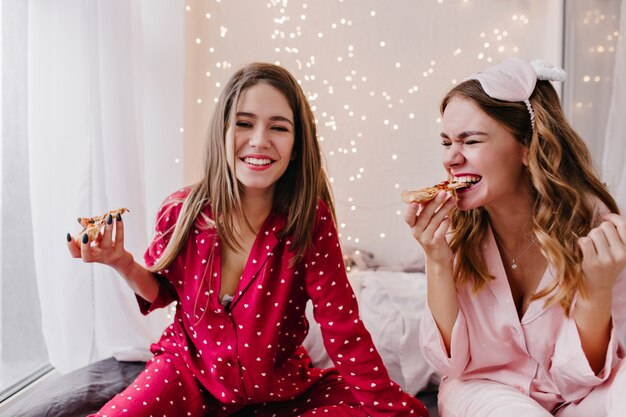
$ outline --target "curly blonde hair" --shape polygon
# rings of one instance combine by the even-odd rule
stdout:
[[[546,305],[558,303],[568,315],[576,292],[584,292],[581,264],[582,255],[577,245],[578,238],[586,235],[595,225],[591,223],[599,200],[612,212],[619,213],[618,206],[594,171],[589,150],[579,135],[575,132],[564,115],[557,93],[549,81],[538,81],[530,100],[535,116],[535,129],[533,130],[526,105],[522,102],[507,102],[488,97],[477,80],[468,80],[453,88],[442,100],[440,110],[442,115],[452,98],[459,96],[472,100],[487,114],[511,132],[518,142],[528,149],[528,170],[531,186],[531,194],[534,198],[532,231],[548,261],[555,271],[555,278],[549,286],[533,296],[533,300],[546,297]],[[450,216],[453,236],[450,243],[456,259],[454,274],[458,283],[472,283],[475,291],[480,290],[487,281],[495,278],[488,271],[480,249],[489,223],[488,214],[483,207],[464,211],[453,209]]]

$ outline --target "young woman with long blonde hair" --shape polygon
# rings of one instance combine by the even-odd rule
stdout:
[[[472,76],[452,89],[441,102],[443,164],[450,178],[469,183],[450,197],[443,191],[434,200],[421,206],[413,202],[404,218],[426,255],[428,307],[421,324],[420,343],[426,359],[444,375],[439,394],[439,410],[441,417],[528,417],[557,415],[563,417],[615,416],[625,411],[614,403],[626,393],[624,382],[612,382],[624,372],[626,321],[626,221],[608,191],[595,174],[587,147],[565,118],[557,94],[550,81],[564,80],[564,71],[545,63],[512,58]]]

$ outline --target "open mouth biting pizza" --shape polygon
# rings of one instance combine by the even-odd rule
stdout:
[[[445,180],[433,186],[423,188],[416,190],[403,191],[401,195],[403,201],[408,204],[415,202],[420,203],[426,202],[433,199],[437,195],[439,191],[453,191],[459,189],[468,187],[472,185],[472,182],[458,181],[449,181]]]
[[[80,233],[81,236],[86,233],[89,237],[89,241],[95,240],[97,238],[100,231],[106,224],[106,220],[109,214],[114,218],[119,214],[120,216],[126,212],[129,212],[130,210],[126,208],[118,208],[120,209],[110,211],[100,216],[88,217],[82,217],[77,219],[79,224],[84,228]]]

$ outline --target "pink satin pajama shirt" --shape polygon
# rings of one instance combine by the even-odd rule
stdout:
[[[325,203],[318,204],[312,247],[295,266],[289,266],[294,255],[289,238],[281,239],[279,233],[286,223],[283,216],[272,214],[267,218],[256,239],[232,301],[224,307],[219,299],[221,254],[222,243],[214,228],[193,228],[181,253],[169,267],[159,273],[160,289],[157,299],[151,304],[138,297],[143,314],[177,301],[175,319],[151,349],[157,359],[168,358],[174,374],[189,374],[198,382],[204,415],[230,415],[246,406],[269,403],[255,408],[259,415],[264,415],[261,410],[299,398],[294,404],[306,405],[274,414],[292,416],[316,409],[316,398],[322,398],[325,406],[351,397],[350,412],[337,411],[329,415],[380,416],[427,415],[423,405],[400,389],[390,378],[358,314],[357,302],[347,278],[335,225]],[[187,195],[186,189],[167,198],[158,216],[155,239],[145,254],[146,265],[153,265],[166,246],[182,205],[179,201]],[[338,371],[313,368],[307,353],[301,345],[308,331],[305,308],[308,298],[313,302],[315,319],[320,323],[325,346]],[[133,396],[145,396],[154,403],[155,393],[142,393],[143,385],[138,383]],[[180,395],[187,395],[185,402],[198,393],[180,392],[173,404],[181,406]],[[321,391],[315,391],[318,384],[327,386]],[[158,379],[158,374],[152,373],[152,384]]]
[[[459,312],[453,328],[449,357],[437,326],[428,307],[421,324],[420,341],[422,351],[427,361],[445,377],[441,387],[442,392],[446,392],[446,384],[455,379],[454,386],[459,387],[458,381],[494,381],[508,386],[533,399],[549,412],[566,409],[570,403],[577,404],[596,389],[607,389],[605,382],[612,378],[625,355],[624,338],[626,334],[626,271],[622,272],[615,286],[612,307],[613,326],[604,369],[596,376],[591,369],[582,348],[576,325],[572,314],[568,319],[559,305],[545,306],[545,298],[531,302],[521,320],[518,316],[502,261],[491,229],[482,249],[488,270],[495,278],[477,293],[472,291],[472,284],[457,289]],[[451,402],[466,401],[456,388],[447,395],[439,397]],[[539,285],[539,290],[552,283],[553,275],[548,267]],[[463,409],[460,404],[453,404],[448,408]],[[603,402],[605,395],[593,397]],[[596,410],[603,409],[604,404],[598,404]],[[486,393],[487,386],[479,392]],[[450,415],[465,415],[461,412]]]

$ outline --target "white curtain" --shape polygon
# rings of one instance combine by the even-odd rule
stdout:
[[[183,22],[184,5],[183,1],[71,0],[55,1],[31,0],[29,4],[29,130],[30,182],[37,276],[44,334],[51,364],[64,373],[117,352],[138,349],[145,351],[167,324],[167,311],[156,312],[147,317],[140,316],[133,294],[121,277],[108,267],[84,263],[70,257],[65,244],[65,234],[80,232],[76,217],[98,214],[120,207],[129,207],[130,213],[125,215],[126,245],[138,262],[143,263],[143,253],[151,237],[154,216],[162,198],[182,185],[182,160],[183,86]]]
[[[626,32],[626,2],[622,1],[620,16],[620,31],[621,37],[617,43],[613,81],[613,88],[604,143],[602,170],[605,180],[618,203],[623,214],[626,210],[626,120],[623,115],[626,108],[626,40],[624,36]]]

